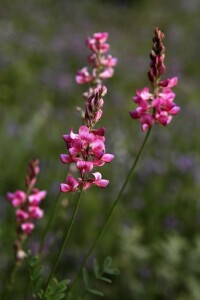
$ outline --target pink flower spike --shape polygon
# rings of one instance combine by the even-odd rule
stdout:
[[[25,211],[21,209],[17,209],[19,210],[16,210],[16,216],[17,222],[21,222],[27,220],[29,217],[28,213]]]
[[[37,206],[30,206],[28,210],[29,212],[29,217],[33,219],[37,219],[42,218],[44,214],[43,211],[44,210],[42,210]]]
[[[23,231],[28,235],[30,235],[35,226],[33,223],[27,222],[22,224],[21,223],[21,227],[22,231]]]
[[[66,179],[66,184],[62,183],[60,184],[60,188],[61,192],[75,192],[77,189],[79,185],[79,184],[73,176],[68,176]]]
[[[109,183],[109,180],[102,179],[102,177],[101,173],[97,172],[93,173],[92,174],[94,175],[95,179],[93,182],[93,185],[95,185],[99,187],[105,188]]]

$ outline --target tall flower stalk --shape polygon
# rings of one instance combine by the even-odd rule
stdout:
[[[80,126],[78,133],[74,133],[71,127],[69,134],[62,135],[68,152],[60,155],[61,162],[64,164],[75,164],[78,174],[78,179],[71,175],[68,175],[64,183],[60,183],[60,191],[64,193],[75,192],[79,192],[71,220],[65,232],[63,241],[56,258],[46,284],[42,298],[45,299],[48,286],[56,271],[59,261],[68,241],[79,207],[82,193],[85,190],[89,189],[92,185],[104,188],[108,185],[109,180],[103,179],[101,173],[98,171],[93,172],[96,168],[112,161],[115,155],[106,153],[105,144],[105,128],[95,128],[96,125],[101,118],[103,113],[102,108],[104,104],[103,97],[107,94],[107,89],[103,84],[101,80],[112,77],[117,60],[110,55],[106,55],[106,53],[109,49],[109,44],[107,43],[108,33],[102,32],[104,33],[96,33],[87,39],[86,44],[92,53],[89,55],[88,60],[92,68],[91,74],[89,72],[87,67],[82,68],[76,75],[76,82],[79,84],[89,84],[89,89],[82,94],[85,100],[85,111],[83,114],[84,125]]]
[[[7,193],[7,199],[12,205],[15,209],[16,223],[16,239],[14,243],[14,265],[11,273],[10,280],[8,286],[8,290],[12,290],[15,279],[16,272],[24,259],[27,255],[24,249],[24,244],[26,240],[31,234],[35,226],[35,220],[43,217],[44,213],[42,209],[39,206],[41,202],[46,196],[46,190],[40,190],[34,186],[37,181],[37,177],[40,171],[39,160],[31,160],[29,163],[25,180],[26,191],[21,190],[17,190],[11,193],[11,192]]]
[[[151,131],[152,126],[156,123],[166,126],[171,122],[172,116],[177,114],[180,110],[180,107],[173,102],[175,95],[172,91],[171,88],[177,84],[179,78],[175,77],[161,80],[161,76],[165,73],[166,68],[164,64],[165,54],[165,48],[163,44],[164,34],[159,28],[155,28],[153,40],[153,46],[150,53],[150,69],[148,73],[148,77],[150,81],[152,89],[152,93],[148,87],[136,91],[136,96],[132,99],[139,106],[135,110],[130,112],[130,116],[134,119],[139,119],[141,124],[142,131],[147,131],[146,135],[137,155],[119,192],[108,213],[105,221],[95,240],[88,251],[78,272],[71,286],[71,290],[76,284],[88,260],[105,231],[110,221],[115,208],[122,196],[124,191],[134,172],[147,142]]]

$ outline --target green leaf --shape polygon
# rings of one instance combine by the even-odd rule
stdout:
[[[70,283],[70,280],[66,279],[59,282],[58,281],[56,278],[53,278],[50,283],[48,287],[47,292],[45,298],[45,300],[61,300],[65,298],[65,293],[67,289],[67,285]]]
[[[86,289],[88,290],[89,286],[89,278],[88,273],[86,269],[87,268],[83,268],[83,271],[82,275],[83,273],[83,278],[84,284]]]
[[[103,265],[103,269],[104,273],[111,275],[119,275],[119,270],[116,268],[112,267],[112,258],[109,256],[105,258]]]
[[[32,287],[32,293],[34,298],[36,298],[40,293],[41,288],[42,284],[41,268],[41,264],[38,256],[34,256],[29,252],[27,257],[27,261],[29,269],[30,279]]]
[[[103,270],[105,271],[109,269],[112,265],[112,258],[109,256],[105,258],[103,265]]]
[[[87,289],[88,292],[95,295],[102,297],[105,295],[101,292],[95,289]]]
[[[110,284],[111,282],[112,284],[112,280],[103,276],[99,276],[98,279],[99,279]]]
[[[98,278],[99,276],[99,272],[100,274],[99,269],[99,265],[96,258],[95,260],[94,258],[93,263],[93,269],[95,277]]]

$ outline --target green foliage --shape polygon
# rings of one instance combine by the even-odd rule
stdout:
[[[59,282],[56,278],[52,278],[47,289],[46,295],[45,296],[45,300],[60,300],[64,299],[66,290],[67,290],[67,287],[70,282],[69,280],[63,280]]]
[[[38,256],[34,256],[29,252],[27,259],[28,264],[29,268],[29,273],[32,289],[32,294],[34,299],[43,299],[43,294],[44,292],[42,288],[42,281],[41,264],[40,260]],[[49,284],[46,292],[44,300],[60,300],[64,299],[65,295],[65,293],[70,282],[71,281],[67,279],[59,282],[56,278],[52,278],[52,279]]]
[[[29,252],[27,257],[27,261],[29,269],[29,275],[31,283],[32,291],[33,298],[36,299],[40,295],[42,284],[41,264],[40,260],[38,256],[34,256]]]
[[[117,268],[113,267],[112,260],[113,259],[109,256],[107,257],[106,257],[103,263],[102,267],[100,267],[98,262],[96,258],[93,261],[93,270],[94,276],[96,279],[109,284],[112,283],[110,276],[119,275],[119,271]],[[88,272],[86,268],[83,268],[83,280],[86,292],[90,293],[91,294],[102,297],[104,296],[104,293],[96,289],[92,288],[91,287],[90,282],[91,278],[89,276]]]

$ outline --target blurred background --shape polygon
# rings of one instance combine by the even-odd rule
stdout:
[[[112,285],[102,285],[92,279],[92,286],[104,290],[106,300],[165,299],[200,300],[200,204],[199,200],[200,184],[200,142],[199,137],[200,119],[199,88],[200,72],[199,57],[200,49],[199,36],[200,2],[196,0],[161,1],[157,0],[89,0],[75,1],[59,0],[15,0],[11,1],[1,0],[0,11],[0,166],[1,173],[0,190],[0,267],[1,289],[4,284],[3,278],[12,263],[13,243],[15,236],[15,223],[14,210],[5,198],[6,192],[24,188],[24,180],[28,160],[38,157],[41,162],[41,171],[37,187],[48,190],[48,197],[43,203],[45,218],[37,222],[36,228],[27,245],[33,252],[37,250],[41,236],[59,193],[59,183],[64,181],[69,167],[60,163],[59,154],[66,151],[62,135],[69,132],[71,126],[76,133],[81,121],[75,107],[84,105],[82,97],[85,87],[76,85],[75,78],[76,71],[87,64],[86,58],[89,53],[84,40],[95,32],[104,31],[109,32],[110,53],[119,58],[114,77],[106,82],[108,93],[105,98],[104,114],[99,126],[106,126],[106,140],[107,153],[115,153],[115,161],[101,169],[103,176],[111,181],[109,187],[104,190],[93,187],[83,197],[79,214],[69,243],[60,263],[56,274],[59,279],[70,278],[79,267],[84,255],[98,232],[144,138],[139,123],[129,118],[129,111],[135,108],[132,98],[137,90],[149,85],[146,74],[149,69],[149,52],[151,48],[154,27],[158,26],[165,34],[167,77],[179,76],[179,85],[175,88],[177,105],[181,106],[181,112],[167,128],[155,126],[136,173],[129,184],[117,208],[105,235],[99,244],[94,254],[101,263],[107,254],[113,257],[114,264],[120,271],[120,275],[115,278]],[[73,206],[73,196],[65,194],[61,196],[56,215],[44,247],[43,274],[47,275],[60,245],[64,228],[69,220]],[[20,300],[26,285],[27,272],[26,267],[22,267],[17,277],[15,296],[14,300]],[[87,267],[91,270],[92,257]],[[98,299],[95,295],[85,299]]]

